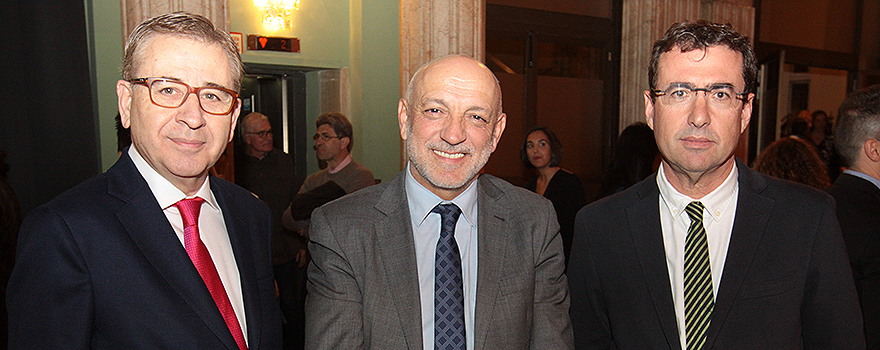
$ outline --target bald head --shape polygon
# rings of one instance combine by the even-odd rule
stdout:
[[[502,113],[502,98],[500,85],[494,74],[482,63],[470,57],[461,55],[449,55],[430,61],[419,68],[410,80],[405,93],[404,98],[408,105],[413,105],[413,93],[428,81],[441,82],[460,86],[467,85],[487,87],[491,85],[493,96],[494,118]]]

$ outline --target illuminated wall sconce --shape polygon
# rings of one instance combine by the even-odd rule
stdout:
[[[292,29],[292,24],[291,17],[292,11],[299,9],[300,0],[254,0],[254,5],[263,8],[265,12],[263,19],[263,27],[268,30],[276,31],[284,29]]]

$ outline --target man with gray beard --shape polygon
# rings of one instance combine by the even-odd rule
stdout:
[[[467,56],[447,56],[426,64],[415,73],[397,110],[401,137],[405,140],[409,161],[407,167],[391,181],[362,190],[313,211],[309,249],[314,260],[309,269],[306,338],[306,349],[569,349],[573,347],[562,243],[554,210],[549,200],[499,179],[479,172],[497,145],[506,124],[506,115],[502,112],[500,85],[486,66]]]

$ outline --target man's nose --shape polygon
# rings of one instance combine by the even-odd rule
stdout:
[[[468,118],[463,116],[464,117],[449,117],[446,127],[443,130],[440,135],[443,140],[452,145],[456,145],[466,140],[467,138],[466,125],[467,121],[464,119]]]
[[[205,125],[206,121],[203,114],[198,96],[194,94],[187,94],[183,103],[177,109],[176,119],[180,122],[184,122],[190,129],[197,129]]]

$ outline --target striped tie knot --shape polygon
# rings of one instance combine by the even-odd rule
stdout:
[[[692,222],[692,223],[696,221],[702,222],[703,216],[704,205],[698,201],[690,202],[685,209]]]

